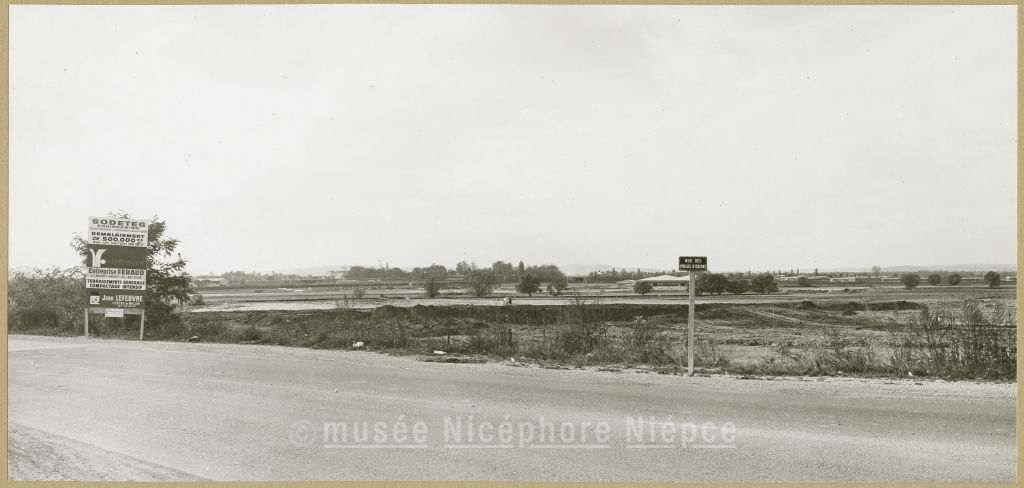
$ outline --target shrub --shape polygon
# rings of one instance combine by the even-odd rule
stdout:
[[[810,287],[811,285],[811,281],[806,277],[802,276],[797,279],[797,284],[801,287]]]
[[[984,276],[984,281],[988,283],[989,288],[997,288],[1000,286],[1001,278],[999,274],[993,271],[989,271]]]
[[[653,286],[651,282],[637,281],[634,286],[633,289],[634,292],[642,295],[643,296],[649,293],[653,290]]]
[[[84,332],[83,320],[85,305],[84,277],[80,266],[66,269],[54,268],[43,270],[36,269],[29,273],[16,272],[8,278],[8,327],[10,331],[47,331],[53,333],[73,334]]]
[[[916,288],[920,282],[920,276],[913,274],[903,274],[900,278],[903,284],[907,290],[912,290]]]
[[[671,343],[668,336],[657,326],[655,320],[634,323],[624,339],[622,345],[622,356],[626,361],[649,364],[662,364],[674,362],[671,353]]]
[[[930,312],[925,308],[918,313],[902,317],[896,321],[897,330],[893,332],[890,342],[892,353],[891,364],[896,373],[910,372],[920,375],[933,375],[952,378],[1016,379],[1016,322],[1014,310],[998,303],[990,315],[984,314],[977,301],[966,300],[956,312]]]
[[[766,273],[757,276],[750,280],[750,286],[753,291],[759,293],[770,293],[778,291],[778,284],[774,281],[774,277],[770,274]]]
[[[540,280],[532,273],[529,272],[522,276],[520,281],[516,286],[516,292],[527,294],[532,297],[532,293],[540,292]]]
[[[956,286],[961,282],[962,278],[959,274],[955,273],[948,275],[947,278],[947,283],[952,286]]]
[[[424,281],[424,290],[429,298],[433,298],[437,297],[441,288],[441,283],[435,275],[431,275]]]
[[[941,275],[937,274],[933,274],[929,276],[928,276],[927,280],[930,285],[935,286],[939,285],[942,281]]]

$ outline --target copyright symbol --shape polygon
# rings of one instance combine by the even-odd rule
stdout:
[[[295,446],[302,447],[311,445],[315,440],[315,435],[314,426],[310,421],[303,420],[292,423],[289,430],[289,439]]]

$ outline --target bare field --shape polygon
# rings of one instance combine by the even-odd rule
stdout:
[[[385,305],[408,307],[417,305],[432,306],[503,306],[502,297],[514,296],[514,305],[567,305],[571,297],[537,294],[532,297],[520,296],[511,284],[496,287],[492,296],[479,298],[466,295],[460,290],[444,290],[450,292],[434,299],[426,298],[422,289],[410,287],[368,289],[365,298],[355,300],[350,289],[340,288],[303,288],[291,287],[267,289],[228,289],[206,288],[200,290],[206,305],[190,308],[192,312],[224,311],[323,310],[341,307],[363,309],[370,309]],[[966,286],[926,286],[913,290],[906,290],[901,286],[785,288],[774,294],[704,295],[696,296],[696,303],[760,304],[774,302],[811,301],[815,302],[900,300],[913,301],[931,306],[968,299],[1001,299],[1016,300],[1016,289],[1012,287],[990,288],[978,285]],[[683,291],[659,288],[643,297],[629,289],[607,285],[596,285],[571,289],[581,295],[599,300],[603,304],[685,304],[688,298]]]

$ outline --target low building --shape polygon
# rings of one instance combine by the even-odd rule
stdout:
[[[624,287],[631,287],[635,285],[636,284],[636,280],[623,280],[616,282],[616,284],[617,285]]]
[[[829,279],[830,282],[855,282],[857,278],[853,277],[834,277]]]
[[[227,286],[229,283],[229,279],[217,276],[196,276],[198,277],[193,277],[193,281],[196,285],[201,286]]]
[[[680,277],[668,275],[659,275],[661,276],[650,277],[637,280],[639,282],[646,282],[650,283],[654,286],[688,286],[690,280],[689,276],[682,276]]]

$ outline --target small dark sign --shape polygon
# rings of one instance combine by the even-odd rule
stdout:
[[[707,257],[705,256],[700,257],[688,256],[679,256],[679,271],[690,270],[707,270]]]

